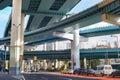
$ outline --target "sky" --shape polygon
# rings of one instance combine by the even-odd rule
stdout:
[[[68,13],[77,13],[87,9],[87,8],[91,8],[90,7],[95,5],[101,2],[102,1],[104,0],[82,0]]]
[[[69,14],[81,12],[84,10],[85,10],[90,7],[94,5],[99,3],[100,2],[104,0],[81,0],[69,13]],[[1,27],[0,32],[0,38],[3,37],[4,32],[5,30],[6,24],[8,20],[9,16],[11,13],[11,9],[12,8],[8,7],[2,10],[0,10],[0,29]],[[101,37],[97,37],[94,39],[90,38],[89,40],[90,41],[86,43],[89,44],[89,46],[94,46],[95,44],[95,41],[96,43],[99,39],[103,38],[102,39],[110,40],[108,39],[111,37],[105,36]],[[102,22],[104,23],[99,24],[102,25],[106,25],[106,23]],[[88,43],[92,43],[90,42],[94,43],[94,45],[91,45]],[[26,22],[28,19],[29,18],[26,18]],[[115,40],[115,39],[116,38],[112,39]],[[29,17],[28,15],[27,17]]]
[[[3,36],[5,29],[9,16],[11,13],[11,9],[12,8],[8,7],[2,10],[0,10],[0,38]]]

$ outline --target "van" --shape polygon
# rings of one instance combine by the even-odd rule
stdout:
[[[112,66],[110,65],[99,65],[98,64],[97,69],[95,73],[95,75],[101,75],[99,76],[110,75],[111,74],[113,70],[112,71]]]

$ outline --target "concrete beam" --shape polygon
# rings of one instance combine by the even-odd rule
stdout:
[[[63,16],[67,13],[58,12],[60,13],[56,12],[42,12],[40,11],[38,12],[26,11],[23,10],[24,13],[31,15],[40,15],[53,16]]]
[[[66,39],[71,40],[73,40],[73,34],[67,33],[57,32],[53,32],[53,36],[54,36]]]
[[[100,3],[98,5],[99,8],[103,7],[113,2],[114,1],[116,0],[105,0]]]
[[[53,32],[53,36],[54,36],[62,38],[69,40],[73,40],[73,37],[74,35],[70,33],[66,33],[58,32]],[[88,40],[88,38],[81,36],[79,36],[80,40],[80,42],[87,42]]]
[[[111,14],[102,14],[102,20],[106,22],[120,26],[120,16],[113,15]]]

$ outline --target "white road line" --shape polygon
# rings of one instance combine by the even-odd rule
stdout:
[[[67,80],[73,80],[71,78],[59,77],[60,78]]]
[[[45,77],[41,77],[41,79],[47,80],[49,79]]]

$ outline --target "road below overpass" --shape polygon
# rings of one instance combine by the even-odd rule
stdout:
[[[62,74],[58,72],[32,72],[34,73],[29,73],[23,74],[25,78],[25,80],[120,80],[120,77],[113,78],[111,77],[103,76],[105,77],[95,76],[89,76],[81,75],[67,74]]]
[[[57,72],[56,74],[54,73],[55,74],[48,72],[44,72],[40,73],[36,73],[24,74],[25,80],[100,80],[98,79],[93,79],[87,78],[83,78],[71,76],[59,75]]]
[[[16,75],[12,75],[5,73],[0,72],[0,80],[120,80],[120,77],[113,78],[111,77],[103,76],[105,77],[96,76],[92,76],[80,75],[68,74],[64,74],[57,72],[29,72],[21,74],[17,76]]]

